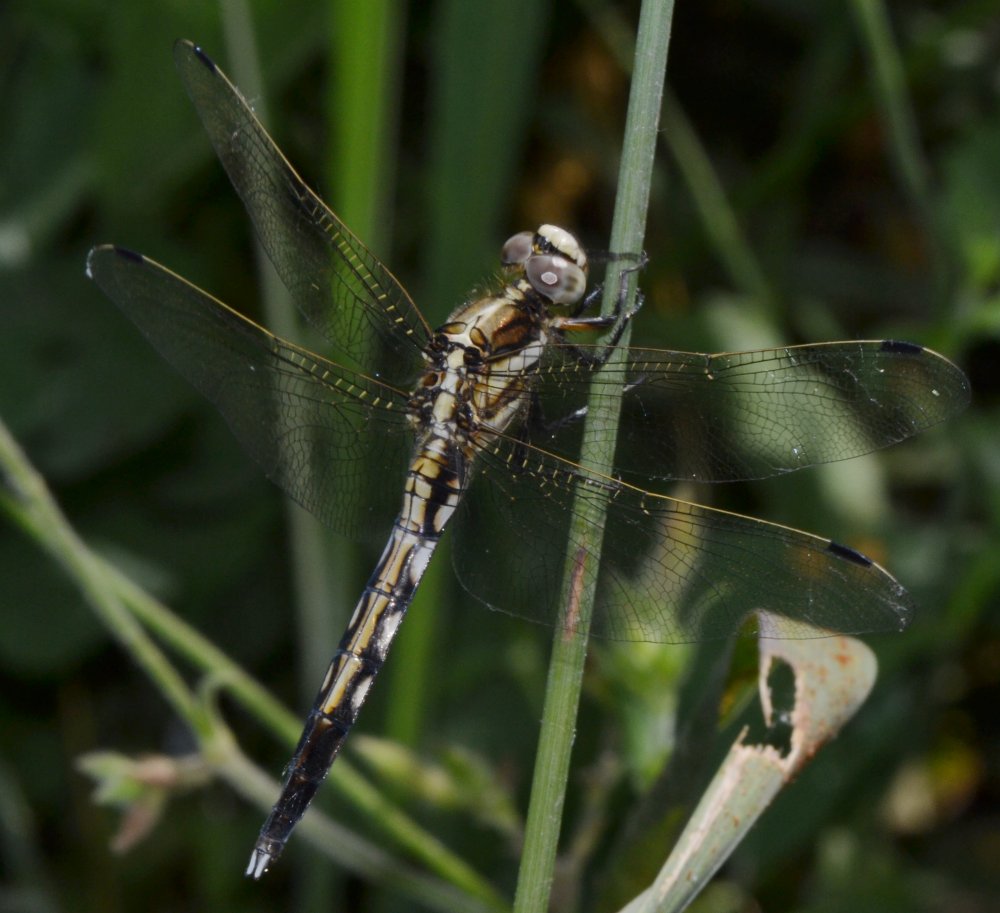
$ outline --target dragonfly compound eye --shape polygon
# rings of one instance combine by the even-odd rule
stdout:
[[[569,232],[557,226],[545,224],[541,226],[535,234],[533,241],[535,253],[559,254],[586,272],[588,267],[586,255],[575,237]]]
[[[560,254],[535,254],[530,257],[525,265],[525,273],[532,287],[538,292],[557,304],[573,304],[580,300],[586,288],[586,271]]]
[[[534,237],[533,233],[525,231],[514,235],[505,242],[501,252],[501,261],[504,266],[511,266],[525,263],[532,253]]]

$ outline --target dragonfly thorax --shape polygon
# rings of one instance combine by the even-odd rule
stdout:
[[[547,328],[548,314],[534,293],[527,295],[516,285],[505,288],[499,295],[482,298],[466,303],[436,333],[427,353],[429,363],[411,399],[411,414],[417,429],[454,439],[461,444],[466,443],[470,434],[504,430],[520,411],[548,340]]]
[[[434,334],[425,354],[428,364],[410,402],[411,417],[417,430],[466,444],[471,434],[481,435],[506,429],[523,408],[549,338],[550,306],[576,304],[582,297],[587,283],[587,258],[574,236],[557,226],[543,225],[535,232],[522,232],[508,239],[501,252],[501,261],[513,280],[497,293],[465,301]]]

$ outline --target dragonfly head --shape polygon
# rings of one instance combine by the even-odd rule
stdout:
[[[586,255],[574,236],[565,230],[551,225],[543,225],[535,232],[521,232],[511,237],[502,248],[501,258],[503,265],[509,267],[520,266],[533,289],[556,304],[570,305],[580,301],[586,289],[588,266]]]

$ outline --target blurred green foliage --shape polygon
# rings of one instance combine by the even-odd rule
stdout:
[[[916,596],[924,611],[904,636],[873,638],[883,674],[856,721],[774,805],[698,909],[993,910],[1000,904],[1000,725],[1000,466],[997,425],[1000,354],[1000,2],[894,2],[888,9],[914,119],[925,195],[902,181],[854,5],[843,2],[757,3],[677,3],[668,71],[672,88],[647,239],[646,306],[635,327],[637,343],[707,351],[839,338],[904,338],[935,347],[967,368],[973,383],[973,408],[956,422],[887,453],[764,483],[698,492],[698,498],[835,537],[879,558]],[[143,251],[252,315],[260,310],[248,225],[171,68],[172,40],[194,38],[226,68],[239,49],[211,3],[10,2],[0,10],[0,413],[47,478],[79,532],[288,701],[301,709],[291,572],[281,500],[234,444],[215,412],[166,367],[82,274],[87,248],[109,240]],[[637,5],[560,0],[489,5],[441,0],[433,4],[387,3],[389,74],[369,104],[389,102],[375,208],[356,217],[378,235],[371,239],[435,323],[495,264],[497,245],[513,231],[548,221],[574,228],[594,249],[606,244],[628,80],[617,61]],[[193,742],[61,575],[13,525],[0,525],[0,907],[28,911],[412,909],[409,899],[337,874],[333,883],[302,875],[321,858],[297,844],[260,886],[239,877],[262,815],[216,784],[172,800],[152,833],[122,857],[109,852],[116,816],[93,802],[73,760],[85,751],[186,754]],[[506,892],[518,861],[506,802],[502,824],[467,814],[469,784],[484,777],[483,757],[521,809],[531,769],[546,656],[546,633],[481,610],[451,582],[445,557],[440,575],[400,635],[398,675],[390,665],[358,729],[381,735],[389,708],[406,706],[404,736],[434,765],[463,755],[458,814],[424,796],[410,811]],[[719,648],[595,647],[574,763],[581,778],[566,819],[564,908],[637,892],[642,884],[616,884],[614,859],[648,852],[646,822],[675,820],[709,771],[703,759],[716,748],[717,706],[700,706],[698,682]],[[352,178],[325,160],[325,150],[361,141],[325,81],[348,46],[372,40],[376,21],[297,0],[249,5],[274,136],[299,169],[336,206]],[[686,122],[735,216],[735,236],[706,203],[693,151],[680,142]],[[276,774],[287,753],[241,714],[230,715],[246,753]],[[691,765],[665,786],[655,776],[677,746],[677,720]],[[337,584],[355,596],[376,555],[365,550]],[[322,804],[339,820],[366,833],[369,827],[328,796]],[[385,787],[410,800],[398,774]]]

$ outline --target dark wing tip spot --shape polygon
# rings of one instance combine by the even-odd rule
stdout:
[[[850,547],[831,540],[828,544],[827,550],[836,557],[849,561],[863,567],[871,567],[873,562],[863,554]]]
[[[124,259],[140,264],[144,262],[145,257],[141,254],[125,247],[114,245],[113,249],[115,253]]]
[[[194,45],[193,50],[195,55],[213,74],[217,72],[217,68],[213,60],[204,52],[200,46]]]
[[[884,340],[881,345],[881,350],[885,352],[900,354],[915,355],[920,355],[925,351],[924,347],[910,342],[895,340]]]
[[[188,55],[192,56],[209,69],[214,75],[218,70],[214,62],[200,46],[187,39],[178,39],[175,43],[174,48],[175,58],[179,61],[182,55]]]

